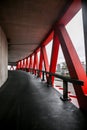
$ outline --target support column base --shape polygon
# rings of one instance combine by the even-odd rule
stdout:
[[[68,97],[69,98],[64,98],[63,96],[59,98],[63,101],[70,101],[72,99]]]

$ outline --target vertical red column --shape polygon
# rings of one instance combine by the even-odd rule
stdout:
[[[32,56],[30,56],[30,61],[29,68],[32,68]]]
[[[35,51],[34,56],[33,67],[33,69],[35,69],[36,63],[36,53]],[[35,75],[36,73],[36,71],[32,71],[34,72]]]
[[[25,67],[25,59],[23,59],[23,70]]]
[[[42,49],[43,58],[45,67],[46,72],[47,71],[49,71],[49,65],[47,55],[45,46],[43,46]]]
[[[34,60],[33,69],[38,69],[38,61],[37,52],[35,52],[34,55]],[[34,73],[36,74],[36,70]]]
[[[19,70],[21,68],[21,64],[19,60],[18,64],[19,68],[18,66]]]
[[[28,58],[26,58],[26,69],[28,65]]]
[[[21,61],[18,61],[16,66],[16,70],[20,69],[19,68],[19,62]]]
[[[45,46],[43,46],[42,49],[43,58],[45,67],[45,71],[49,71],[49,65],[47,55]],[[46,74],[47,83],[49,79],[49,78],[48,74],[47,76]]]
[[[23,59],[23,70],[25,67],[25,59]]]
[[[25,69],[27,64],[26,63],[27,59],[25,57],[24,62],[25,62],[24,65]]]
[[[23,60],[21,60],[20,63],[21,69],[23,69]]]
[[[37,52],[36,55],[36,69],[39,69],[38,57]],[[37,72],[36,70],[35,74]],[[38,74],[38,76],[39,76],[39,75]]]
[[[40,48],[40,59],[39,66],[39,70],[42,70],[42,65],[43,59],[42,48]],[[41,71],[39,74],[40,77],[40,79],[42,75]]]
[[[19,70],[21,68],[20,64],[21,66],[20,62],[19,60],[18,65]]]
[[[51,56],[50,68],[50,72],[55,73],[56,69],[57,61],[59,46],[60,42],[59,41],[57,34],[56,35],[57,26],[55,26],[54,34],[53,41],[52,51]],[[52,86],[54,83],[54,78],[53,75],[51,81],[52,79]]]
[[[30,61],[30,57],[28,57],[28,69],[29,67]]]
[[[34,58],[33,65],[33,69],[35,69],[36,61],[36,53],[34,53]]]

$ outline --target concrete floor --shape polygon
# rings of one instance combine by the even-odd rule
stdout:
[[[60,100],[60,96],[61,96],[55,89],[51,87],[47,87],[47,85],[46,84],[41,82],[40,79],[36,79],[34,76],[29,74],[25,72],[19,71],[9,71],[9,77],[7,81],[0,90],[0,130],[8,129],[15,130],[86,130],[87,128],[87,119],[86,115],[85,115],[71,103],[69,102],[64,102]]]

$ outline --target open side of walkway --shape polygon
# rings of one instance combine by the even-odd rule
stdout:
[[[32,75],[28,73],[21,71],[9,71],[9,77],[7,81],[0,90],[0,130],[2,130],[5,128],[11,129],[14,130],[58,130],[85,130],[87,127],[87,120],[85,115],[71,103],[69,102],[64,102],[60,100],[60,95],[55,89],[51,87],[47,87],[47,85],[36,78]]]

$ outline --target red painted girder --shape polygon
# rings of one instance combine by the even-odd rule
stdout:
[[[45,71],[49,71],[49,66],[48,59],[45,46],[43,46],[42,49],[43,58],[45,69]],[[48,75],[46,75],[46,78],[48,82]]]
[[[28,68],[28,58],[26,58],[26,68]]]
[[[42,47],[42,45],[45,46],[52,40],[54,35],[54,31],[51,31],[47,37],[46,38],[41,45]]]
[[[58,56],[59,46],[60,43],[58,37],[56,33],[56,32],[55,30],[54,32],[53,43],[51,57],[50,68],[50,72],[55,73],[56,69],[57,61]],[[52,80],[52,84],[54,84],[54,77],[52,75],[52,79],[50,80]],[[55,29],[56,31],[57,27],[55,27]]]
[[[24,60],[24,68],[26,68],[26,57]]]
[[[83,68],[76,52],[71,40],[70,39],[70,38],[63,24],[61,27],[60,25],[58,32],[57,30],[58,35],[61,45],[63,52],[68,68],[71,78],[73,78],[84,81],[84,86],[73,85],[76,93],[79,104],[82,109],[87,109],[87,97],[84,95],[87,94],[87,79],[86,74]]]
[[[25,59],[23,59],[23,68],[25,68]]]
[[[36,53],[34,53],[34,60],[33,65],[33,69],[35,69],[35,66],[36,62],[35,64],[36,60]]]
[[[74,14],[78,14],[76,13],[81,9],[82,5],[81,4],[81,0],[73,0],[71,4],[67,10],[62,18],[60,19],[59,24],[63,24],[64,25],[68,24],[68,22],[76,15]]]
[[[21,67],[22,69],[23,67],[23,60],[20,61]]]
[[[39,68],[38,56],[36,52],[36,54],[36,69],[40,69]]]
[[[46,72],[47,71],[49,71],[49,65],[47,55],[45,46],[43,46],[42,49],[43,58],[45,67]]]
[[[65,58],[66,59],[69,70],[72,77],[72,78],[76,78],[80,80],[83,80],[84,82],[84,87],[82,87],[85,94],[86,92],[87,94],[87,79],[86,74],[82,65],[76,52],[72,43],[66,30],[64,26],[61,26],[60,28],[62,36],[63,36],[63,39],[61,39],[65,41],[63,42],[62,40],[61,44],[61,48],[62,47]],[[65,47],[64,45],[65,42]]]
[[[20,60],[17,64],[17,69],[20,69],[21,68],[20,64]]]
[[[28,57],[28,67],[29,69],[30,61],[30,57]]]
[[[34,53],[34,58],[33,69],[38,69],[38,61],[37,52]],[[36,75],[36,70],[35,73]]]
[[[42,70],[42,66],[43,60],[42,48],[40,48],[40,55],[39,66],[39,70]],[[39,74],[40,77],[40,79],[42,75],[41,71]]]

